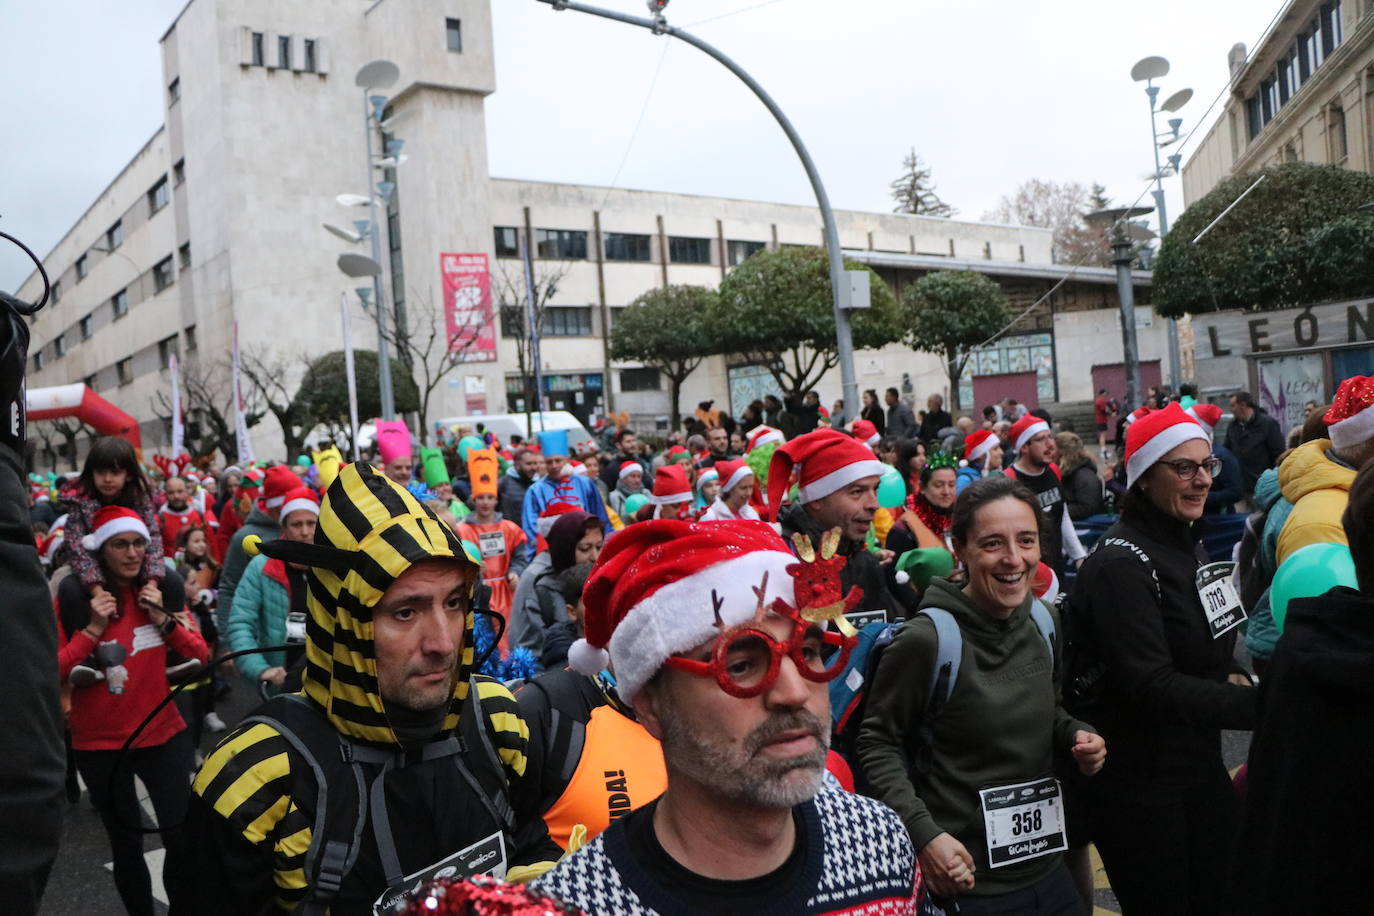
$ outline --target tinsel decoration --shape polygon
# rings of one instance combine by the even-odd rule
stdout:
[[[444,878],[424,884],[408,896],[403,909],[395,910],[403,916],[580,916],[581,911],[565,906],[552,898],[532,890],[526,886],[510,884],[489,876],[478,875],[462,880]]]

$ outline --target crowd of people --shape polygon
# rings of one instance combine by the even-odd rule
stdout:
[[[489,873],[581,913],[1088,913],[1094,902],[1087,847],[1095,843],[1124,913],[1343,912],[1359,907],[1360,840],[1328,848],[1363,793],[1357,774],[1374,759],[1359,708],[1371,688],[1374,574],[1374,379],[1351,378],[1290,437],[1242,391],[1224,407],[1158,392],[1132,413],[1100,393],[1095,442],[1012,399],[956,418],[936,394],[917,412],[895,390],[866,392],[856,415],[814,394],[751,403],[738,420],[703,402],[682,430],[652,444],[613,424],[577,444],[561,429],[506,443],[478,426],[417,449],[405,424],[380,424],[371,460],[348,463],[332,445],[286,462],[239,467],[169,455],[147,463],[124,438],[97,439],[74,477],[29,476],[35,552],[47,570],[68,736],[68,793],[86,788],[110,839],[115,889],[128,913],[154,912],[134,776],[147,788],[166,850],[162,878],[174,914],[255,913],[277,908],[339,913],[400,912],[427,880]],[[1203,517],[1251,510],[1233,563],[1202,551]],[[1310,548],[1344,550],[1355,579],[1308,577],[1296,591],[1287,574]],[[1222,729],[1254,730],[1250,762],[1234,780],[1221,760]],[[255,711],[229,723],[216,710],[230,691],[248,691]],[[1106,529],[1085,545],[1079,524],[1095,518]]]

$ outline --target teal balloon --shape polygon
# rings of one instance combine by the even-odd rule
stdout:
[[[304,455],[300,455],[296,460],[296,465],[303,467],[308,468],[313,464],[312,459]]]
[[[458,451],[461,458],[465,463],[467,461],[469,452],[474,449],[479,450],[486,448],[484,440],[475,436],[465,436],[458,443]]]
[[[625,499],[623,507],[623,517],[633,516],[641,508],[649,502],[648,497],[640,492],[629,496]]]
[[[889,467],[880,479],[877,494],[879,506],[886,508],[896,508],[904,505],[907,494],[906,484],[898,470],[894,467]]]
[[[1276,628],[1282,633],[1291,599],[1318,596],[1337,586],[1358,587],[1353,559],[1348,546],[1334,543],[1320,543],[1307,545],[1290,555],[1279,568],[1271,585],[1270,598],[1272,613]]]
[[[480,549],[478,545],[469,540],[464,539],[459,541],[465,555],[470,561],[479,566],[483,565],[483,561]]]

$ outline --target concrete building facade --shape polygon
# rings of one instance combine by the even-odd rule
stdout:
[[[309,359],[341,347],[340,299],[348,301],[357,347],[373,347],[376,331],[335,260],[342,251],[370,252],[366,242],[350,248],[321,225],[348,227],[368,210],[337,203],[341,193],[381,198],[385,296],[418,336],[459,307],[444,278],[455,254],[488,266],[493,308],[462,311],[476,322],[462,333],[485,340],[444,371],[430,405],[429,418],[521,409],[526,391],[519,368],[516,315],[501,308],[524,300],[520,246],[529,243],[538,283],[554,280],[541,354],[550,406],[589,416],[624,410],[644,432],[664,427],[668,386],[651,370],[609,361],[605,338],[616,313],[644,291],[666,283],[717,284],[730,268],[757,250],[821,243],[820,213],[809,207],[494,177],[487,161],[483,100],[496,89],[490,0],[275,0],[191,0],[161,39],[166,122],[44,259],[59,294],[34,324],[31,387],[82,381],[141,421],[146,446],[165,445],[169,358],[178,354],[187,373],[200,373],[228,409],[228,346],[236,324],[243,351],[277,367],[288,389],[295,387]],[[1098,369],[1120,361],[1114,270],[1053,265],[1049,230],[926,217],[844,211],[837,214],[841,241],[850,255],[873,266],[896,291],[929,270],[977,269],[1002,283],[1023,315],[1015,328],[973,362],[981,376],[1034,374],[1029,383],[1040,401],[1090,398]],[[857,356],[860,388],[898,387],[918,400],[948,387],[939,358],[895,346]],[[773,385],[764,368],[716,356],[687,379],[683,405],[710,398],[736,412]],[[369,91],[354,85],[359,68],[378,58],[396,63],[401,79],[388,90],[373,141],[404,140],[403,163],[367,161],[365,125]],[[1166,353],[1163,333],[1141,308],[1141,358],[1148,363]],[[281,457],[281,435],[270,415],[251,430],[258,455]],[[826,405],[840,395],[837,371],[818,386]],[[1149,274],[1139,273],[1138,303],[1148,304]],[[18,291],[28,299],[40,291],[36,275]]]

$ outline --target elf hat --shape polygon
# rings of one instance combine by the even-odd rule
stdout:
[[[1012,450],[1019,453],[1020,449],[1024,446],[1033,438],[1043,432],[1049,432],[1050,428],[1048,423],[1043,419],[1028,413],[1015,422],[1010,431],[1010,437],[1013,444]]]
[[[1374,376],[1362,377],[1356,376],[1344,380],[1339,386],[1335,399],[1323,418],[1328,427],[1328,434],[1334,448],[1343,449],[1355,446],[1374,438]]]
[[[1184,411],[1193,417],[1204,429],[1210,437],[1214,437],[1214,430],[1222,415],[1222,409],[1217,405],[1202,403],[1195,403]]]
[[[124,533],[135,533],[141,535],[145,541],[150,540],[149,530],[136,512],[131,509],[116,505],[101,507],[95,515],[93,522],[93,530],[82,538],[81,545],[88,552],[95,552],[111,537]]]
[[[967,462],[971,463],[986,456],[1000,441],[996,435],[990,430],[979,430],[965,437],[964,444],[964,458]]]
[[[297,487],[286,494],[281,508],[280,517],[283,521],[293,512],[302,510],[307,511],[318,517],[320,510],[319,500],[314,492],[307,487]]]
[[[411,435],[408,427],[403,421],[377,421],[376,426],[376,443],[379,456],[383,464],[388,463],[397,458],[411,455]]]
[[[868,420],[858,419],[852,425],[852,433],[855,438],[860,441],[871,447],[875,446],[881,438],[877,431],[875,424]]]
[[[1210,436],[1204,428],[1175,402],[1171,402],[1167,407],[1151,412],[1145,417],[1132,424],[1127,431],[1125,456],[1127,467],[1127,483],[1130,488],[1157,462],[1167,453],[1184,442],[1194,439],[1200,439],[1210,444]]]
[[[267,469],[264,477],[262,487],[263,498],[262,503],[265,508],[274,509],[282,506],[285,501],[287,493],[300,487],[300,479],[288,465],[275,465]]]
[[[539,432],[537,436],[541,451],[546,457],[553,456],[566,456],[570,455],[568,434],[566,430],[547,430]]]
[[[685,469],[680,465],[664,465],[656,470],[652,493],[649,498],[651,504],[658,506],[687,502],[693,498],[692,489],[688,481]]]
[[[613,663],[619,695],[629,702],[673,654],[688,651],[729,628],[752,620],[761,602],[768,607],[779,597],[790,604],[794,601],[793,579],[787,569],[798,562],[769,524],[751,521],[697,523],[672,520],[650,520],[626,528],[608,541],[584,589],[585,635],[569,649],[569,663],[578,672],[594,674]],[[762,597],[754,590],[762,586],[767,583]]]
[[[821,499],[863,478],[881,476],[889,467],[876,459],[870,449],[849,436],[832,429],[824,429],[805,434],[778,447],[771,458],[769,469],[769,506],[781,506],[794,465],[799,471],[799,500],[803,503]]]
[[[742,460],[737,460],[716,461],[715,469],[721,478],[721,493],[728,493],[737,485],[747,478],[752,478],[754,474],[753,470]]]
[[[760,425],[753,430],[748,437],[747,441],[746,454],[765,444],[774,443],[782,444],[786,439],[780,430],[764,425]]]
[[[629,474],[637,472],[643,474],[643,466],[636,461],[625,461],[620,464],[618,475],[618,480],[624,480]]]

